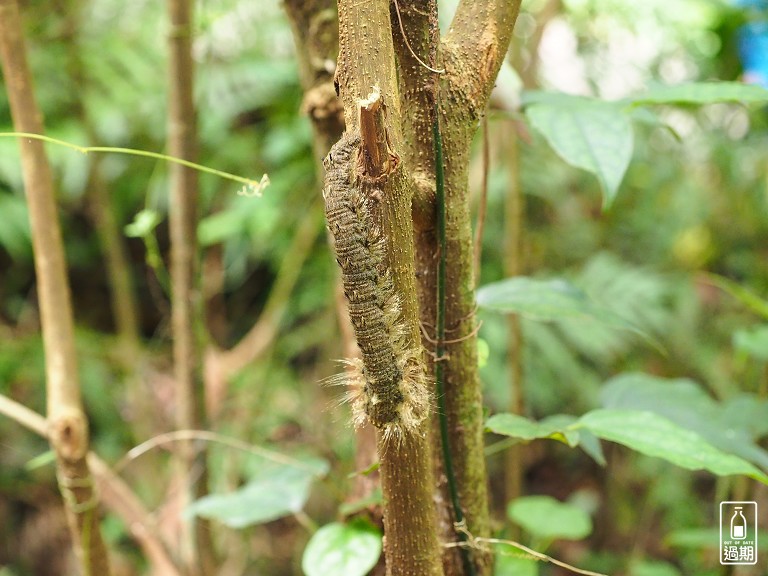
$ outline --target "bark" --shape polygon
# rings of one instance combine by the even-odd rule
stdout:
[[[482,399],[478,370],[475,308],[473,243],[469,207],[468,178],[469,148],[510,41],[520,1],[490,0],[482,3],[469,0],[461,0],[450,28],[442,43],[439,63],[446,69],[440,79],[439,111],[445,161],[446,245],[447,268],[446,281],[446,327],[448,339],[445,344],[445,404],[453,462],[461,505],[469,532],[476,537],[488,537],[490,532],[487,479],[484,454]],[[433,325],[435,316],[435,301],[428,296],[436,293],[436,256],[435,221],[415,221],[419,230],[418,263],[423,323]],[[490,574],[492,557],[487,553],[472,551],[477,574]],[[441,483],[441,518],[451,517],[450,502],[445,485]],[[454,558],[451,573],[463,573]]]
[[[313,146],[320,176],[322,167],[319,162],[328,152],[332,144],[339,139],[344,128],[343,114],[333,86],[333,77],[338,50],[338,24],[335,0],[283,0],[291,24],[299,65],[302,88],[305,94],[302,105],[303,110],[312,121],[314,130]]]
[[[99,527],[94,483],[86,458],[88,451],[88,424],[82,408],[74,336],[73,315],[62,240],[56,209],[52,174],[42,143],[37,140],[20,140],[22,169],[29,209],[46,364],[47,411],[49,440],[56,455],[56,472],[60,490],[64,499],[68,522],[78,559],[84,574],[109,576],[110,572],[109,560]],[[42,116],[36,104],[22,33],[22,25],[17,3],[12,0],[1,0],[0,5],[0,54],[15,131],[43,134]]]
[[[432,501],[433,479],[428,424],[425,420],[416,432],[405,434],[399,438],[378,434],[380,469],[384,499],[385,553],[388,574],[429,576],[442,574]],[[356,131],[359,127],[359,102],[367,97],[374,87],[378,87],[384,104],[387,108],[386,127],[391,150],[402,158],[404,153],[399,90],[397,85],[388,2],[384,0],[361,2],[354,0],[339,0],[339,20],[340,54],[336,77],[344,104],[344,114],[348,131]],[[406,177],[410,170],[410,166],[402,165],[387,179],[382,198],[382,228],[387,241],[386,255],[396,291],[400,297],[402,317],[407,327],[407,345],[419,350],[418,306],[415,279],[411,209],[413,193],[412,181]]]
[[[203,427],[203,406],[198,339],[201,323],[196,260],[197,256],[198,182],[196,171],[174,163],[170,169],[170,189],[169,216],[171,247],[171,290],[173,349],[175,386],[175,424],[178,429],[198,429]],[[196,127],[196,112],[194,102],[194,65],[191,52],[192,38],[192,3],[188,0],[168,0],[169,26],[169,96],[168,147],[170,155],[195,162],[198,154]],[[213,569],[212,547],[205,523],[193,518],[182,520],[181,553],[186,569],[191,574],[210,574]],[[179,445],[177,461],[182,487],[182,507],[206,492],[206,476],[194,471],[205,468],[204,455],[196,455],[191,442],[184,442]]]

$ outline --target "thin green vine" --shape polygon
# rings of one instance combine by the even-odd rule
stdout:
[[[0,132],[0,137],[25,138],[38,140],[63,146],[77,151],[83,154],[93,153],[113,153],[147,157],[178,164],[203,172],[212,174],[222,178],[237,182],[244,185],[239,194],[253,196],[260,196],[263,190],[269,183],[268,175],[264,174],[260,180],[255,180],[205,166],[176,157],[149,151],[136,149],[117,147],[89,146],[81,146],[62,140],[39,134],[20,132]]]

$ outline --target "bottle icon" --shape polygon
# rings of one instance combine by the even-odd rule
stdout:
[[[731,538],[736,540],[745,539],[747,536],[747,523],[746,519],[741,511],[742,507],[735,507],[734,513],[731,519]]]

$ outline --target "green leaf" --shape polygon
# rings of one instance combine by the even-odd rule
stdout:
[[[713,446],[724,452],[738,456],[768,470],[768,452],[753,442],[756,437],[748,426],[752,419],[743,417],[750,412],[733,415],[733,410],[715,401],[694,381],[686,379],[664,379],[641,373],[628,373],[619,375],[607,381],[600,394],[603,407],[613,409],[647,410],[664,417],[682,427],[697,433]],[[765,406],[755,397],[751,404],[753,409],[752,416],[759,416],[759,408],[763,406],[763,415],[766,415]]]
[[[198,516],[217,520],[232,528],[240,528],[273,520],[300,511],[303,507],[309,495],[310,486],[313,480],[327,473],[328,463],[322,460],[311,460],[303,467],[285,465],[267,464],[263,466],[251,481],[241,488],[231,493],[208,495],[194,502],[187,508],[186,513],[191,516]]]
[[[142,238],[150,235],[160,222],[161,220],[160,214],[157,211],[146,209],[137,213],[132,223],[125,226],[125,234],[129,237]]]
[[[515,414],[503,413],[489,417],[485,427],[490,431],[499,434],[528,441],[535,439],[549,438],[562,441],[572,446],[578,444],[578,433],[566,430],[566,426],[576,420],[572,418],[566,422],[557,418],[553,420],[536,422]]]
[[[375,507],[383,503],[383,496],[380,487],[376,487],[368,496],[349,502],[342,503],[339,508],[339,514],[344,517],[347,517],[366,509]]]
[[[505,312],[517,313],[528,318],[544,321],[555,321],[569,318],[596,321],[611,327],[635,332],[647,336],[634,325],[612,311],[595,303],[589,296],[568,281],[561,279],[538,280],[521,276],[517,276],[483,286],[477,290],[477,304],[484,308]]]
[[[205,217],[198,223],[197,235],[200,245],[206,247],[223,241],[233,236],[244,234],[245,226],[249,213],[238,206],[236,207],[221,211]]]
[[[764,362],[768,362],[768,326],[766,324],[745,329],[739,329],[734,333],[732,338],[733,346],[736,350],[742,353]]]
[[[525,113],[532,126],[543,135],[549,144],[562,159],[574,166],[592,172],[600,183],[603,193],[603,205],[606,209],[613,201],[631,159],[633,150],[633,133],[629,117],[620,104],[578,97],[561,95],[555,98],[541,98],[525,108]]]
[[[747,461],[716,449],[697,433],[678,426],[667,419],[650,411],[618,410],[600,409],[588,413],[581,417],[576,426],[586,428],[600,438],[621,444],[646,455],[662,458],[681,467],[693,470],[703,469],[718,475],[745,475],[768,484],[768,477]]]
[[[501,553],[497,553],[494,571],[494,576],[538,576],[538,561],[532,559],[528,557],[523,557],[523,552],[519,552]]]
[[[605,459],[599,442],[592,433],[586,430],[575,430],[572,425],[578,419],[569,415],[554,415],[537,422],[515,414],[501,413],[490,417],[486,423],[486,429],[491,432],[527,441],[538,439],[553,439],[564,443],[572,447],[580,446],[585,452],[601,465],[605,465]]]
[[[375,566],[381,553],[382,545],[382,538],[380,533],[371,525],[361,522],[347,524],[333,523],[320,528],[312,537],[308,543],[302,558],[302,568],[306,576],[327,576],[331,575],[358,576],[364,576]]]
[[[688,105],[698,105],[723,102],[768,103],[768,90],[759,86],[733,82],[702,82],[668,86],[659,86],[652,88],[647,92],[631,99],[633,105],[677,104]]]
[[[25,469],[28,471],[32,471],[55,462],[55,458],[56,454],[53,450],[49,450],[38,455],[28,461],[25,465]]]
[[[579,540],[589,535],[592,530],[592,523],[588,514],[581,509],[571,504],[561,502],[549,496],[531,496],[518,498],[511,502],[507,509],[508,517],[534,537],[550,540],[557,539]]]

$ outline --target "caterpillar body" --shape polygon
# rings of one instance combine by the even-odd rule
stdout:
[[[380,185],[363,184],[357,176],[357,158],[361,139],[357,133],[345,133],[333,147],[324,161],[326,172],[323,194],[327,221],[348,302],[350,317],[363,361],[346,361],[353,367],[351,379],[358,381],[350,394],[356,423],[361,423],[366,418],[390,435],[413,429],[426,417],[429,398],[417,353],[407,349],[404,326],[400,314],[400,306],[386,262],[384,237],[376,224],[375,211],[381,191]]]

